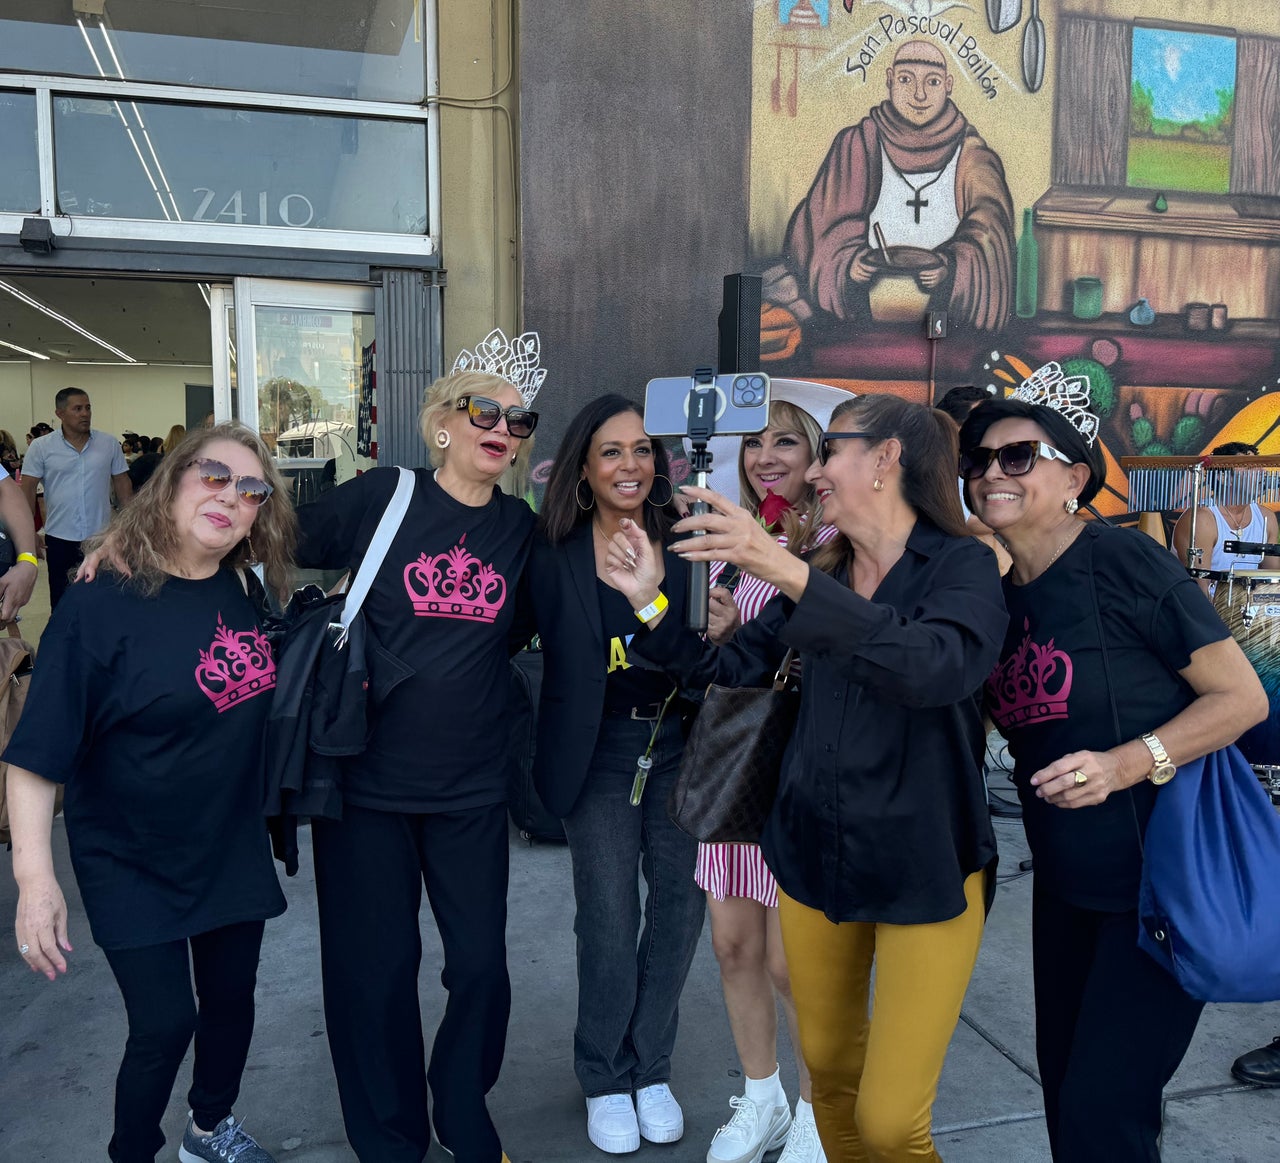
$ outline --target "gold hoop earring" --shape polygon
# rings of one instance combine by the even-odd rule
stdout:
[[[1070,515],[1076,513],[1079,507],[1078,499],[1074,498],[1069,498],[1064,504],[1064,509],[1066,513]]]
[[[588,490],[590,494],[590,502],[585,504],[581,501],[580,489],[583,484],[587,484],[584,478],[580,478],[575,487],[575,500],[580,510],[584,512],[589,512],[594,508],[596,501],[595,495],[588,483]]]
[[[652,486],[649,494],[646,498],[647,502],[654,507],[659,509],[664,508],[672,502],[674,498],[674,486],[669,477],[662,474],[655,474],[654,479],[655,483],[660,480],[665,481],[668,487],[668,495],[666,499],[662,501],[654,501]]]
[[[451,440],[450,434],[445,430],[437,430],[435,437],[436,446],[442,450],[446,449],[450,446]]]
[[[873,489],[878,492],[883,491],[884,487],[884,482],[880,478],[876,478],[873,482]]]

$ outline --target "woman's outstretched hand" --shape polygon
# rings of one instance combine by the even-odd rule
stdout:
[[[131,577],[131,572],[123,559],[116,551],[112,539],[112,535],[108,534],[101,546],[87,554],[77,568],[74,581],[92,582],[98,571],[105,563],[114,572],[123,577]]]
[[[710,512],[686,516],[674,526],[675,533],[692,535],[674,543],[670,548],[687,561],[723,561],[777,587],[795,601],[802,594],[808,580],[808,566],[780,545],[750,512],[713,490],[685,485],[680,493],[693,501],[705,502],[710,508]]]
[[[605,569],[609,580],[631,603],[636,610],[643,609],[657,597],[662,569],[644,528],[625,518],[620,523],[620,531],[609,541],[605,564]]]

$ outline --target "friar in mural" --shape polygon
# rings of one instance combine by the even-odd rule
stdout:
[[[913,40],[902,43],[887,74],[888,99],[872,109],[869,116],[839,132],[809,191],[792,215],[786,234],[783,270],[766,279],[765,298],[804,319],[812,312],[842,321],[867,317],[869,284],[885,266],[873,227],[878,223],[888,248],[908,246],[932,253],[915,273],[919,286],[931,294],[931,306],[951,311],[954,321],[988,332],[1001,328],[1013,309],[1014,239],[1012,200],[999,156],[989,148],[950,98],[954,83],[943,52],[929,41]]]

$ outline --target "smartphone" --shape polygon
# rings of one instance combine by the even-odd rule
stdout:
[[[715,395],[715,435],[748,435],[764,431],[768,425],[770,390],[770,376],[757,372],[719,374],[707,388]],[[654,378],[648,382],[645,395],[644,428],[649,436],[685,436],[688,432],[690,398],[695,386],[692,376]]]

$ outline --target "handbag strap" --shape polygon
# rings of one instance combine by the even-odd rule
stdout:
[[[413,472],[402,466],[398,466],[399,478],[392,498],[383,513],[359,568],[347,594],[339,620],[343,630],[334,644],[339,647],[345,644],[350,625],[360,610],[404,517],[413,495],[415,481]]]
[[[795,648],[789,648],[780,664],[773,681],[772,689],[776,691],[785,689],[790,679],[790,672],[797,655]]]
[[[1101,656],[1117,747],[1125,742],[1122,736],[1105,634],[1093,565],[1094,543],[1089,546],[1090,557],[1088,573],[1096,628],[1098,633]],[[1135,829],[1135,835],[1140,856],[1145,859],[1145,848],[1132,787],[1125,789],[1128,793],[1128,801]]]

